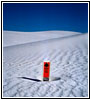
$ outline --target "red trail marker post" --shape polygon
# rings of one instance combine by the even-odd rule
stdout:
[[[50,62],[46,62],[48,61],[44,62],[43,67],[43,81],[49,81],[50,71]]]

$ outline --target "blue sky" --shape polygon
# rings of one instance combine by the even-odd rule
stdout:
[[[86,3],[4,3],[3,6],[3,28],[4,30],[15,31],[24,31],[29,32],[40,31],[57,30],[72,31],[84,33],[88,32],[88,4]]]

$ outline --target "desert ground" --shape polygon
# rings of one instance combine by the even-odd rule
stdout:
[[[3,97],[88,97],[88,33],[84,34],[76,32],[64,31],[54,31],[34,32],[21,32],[7,31],[3,31],[3,65],[2,69],[3,75]],[[50,81],[48,82],[44,81],[34,81],[37,79],[42,80],[43,72],[43,62],[48,60],[51,64],[50,73]],[[36,79],[34,80],[30,80],[32,79]],[[22,78],[24,77],[27,79]],[[31,78],[29,79],[26,78]]]

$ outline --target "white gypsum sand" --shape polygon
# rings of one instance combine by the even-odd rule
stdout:
[[[15,32],[4,31],[3,40],[4,45],[3,50],[3,96],[6,97],[87,97],[88,95],[88,34],[83,34],[74,32],[56,31],[35,32],[30,32],[26,33],[22,32],[21,33]],[[23,77],[35,79],[42,79],[43,69],[43,62],[47,60],[51,62],[51,69],[50,76],[51,79],[49,79],[53,81],[48,82],[39,82],[31,80],[19,78]],[[60,78],[56,80],[55,77]],[[55,79],[53,80],[52,79],[53,77]]]
[[[31,42],[35,42],[43,40],[55,38],[64,37],[71,35],[79,34],[81,33],[73,32],[65,31],[61,31],[61,33],[60,35],[60,31],[49,31],[35,32],[23,32],[9,31],[3,31],[3,46],[6,47],[4,46],[9,46],[14,45],[27,43]]]

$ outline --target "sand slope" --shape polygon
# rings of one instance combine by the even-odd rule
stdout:
[[[14,45],[27,43],[32,42],[44,40],[49,39],[63,37],[65,37],[70,35],[81,34],[76,32],[62,31],[49,31],[35,32],[23,32],[9,31],[3,31],[3,45],[4,47]]]
[[[47,36],[51,33],[47,31],[47,32],[42,33],[42,39],[40,37],[37,41],[33,39],[33,41],[25,41],[23,44],[22,39],[18,44],[18,42],[14,44],[13,42],[13,45],[8,43],[8,45],[3,48],[3,96],[6,97],[87,97],[88,95],[88,34],[79,34],[79,33],[72,35],[73,34],[69,32],[68,31],[69,35],[64,35],[63,37],[63,32],[61,31],[58,33],[56,37],[55,38],[56,32],[57,31],[53,32],[53,34],[55,33],[54,37],[49,36],[48,38]],[[50,72],[51,77],[57,77],[61,78],[58,80],[47,82],[38,82],[30,80],[19,78],[20,77],[26,77],[36,79],[42,79],[43,60],[44,62],[45,60],[49,60],[51,63],[51,74]],[[46,35],[46,39],[44,38],[43,40],[43,34]],[[31,33],[30,39],[31,37],[32,39],[32,34],[34,34],[35,33]],[[26,39],[24,40],[27,40],[27,36]],[[67,33],[68,32],[64,33],[67,34]],[[53,36],[52,33],[51,34]]]

